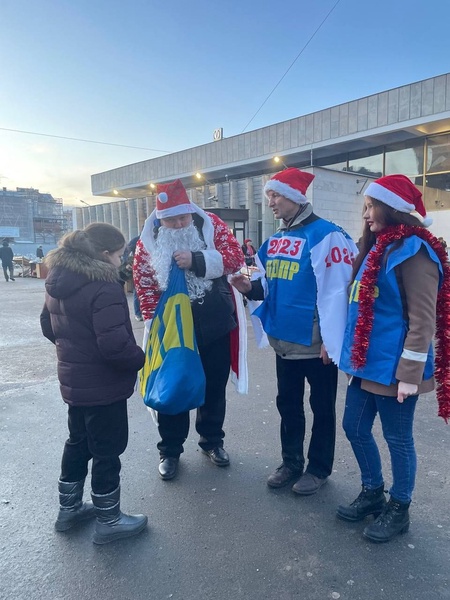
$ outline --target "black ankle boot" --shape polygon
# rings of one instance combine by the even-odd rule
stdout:
[[[121,512],[120,507],[120,485],[114,491],[108,494],[102,495],[92,493],[91,496],[95,509],[95,513],[97,518],[93,540],[94,544],[105,544],[120,539],[130,537],[136,535],[145,529],[148,520],[146,516],[142,515],[128,515]]]
[[[94,508],[92,502],[82,502],[84,483],[84,479],[77,482],[68,482],[58,481],[59,499],[60,507],[57,519],[55,523],[55,529],[58,531],[66,531],[78,524],[94,517]]]
[[[370,489],[363,485],[361,493],[359,495],[350,505],[346,506],[340,505],[337,510],[337,517],[343,520],[354,522],[362,520],[367,516],[373,514],[376,519],[382,512],[386,504],[386,502],[383,485],[375,489]]]
[[[397,535],[408,531],[409,527],[409,507],[410,503],[403,503],[391,497],[389,501],[386,505],[381,515],[370,525],[364,529],[363,535],[370,540],[377,543],[387,542]]]

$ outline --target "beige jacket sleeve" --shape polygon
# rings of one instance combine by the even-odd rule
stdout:
[[[403,351],[396,372],[396,380],[419,385],[422,381],[428,349],[434,334],[436,317],[436,306],[439,278],[438,266],[430,259],[426,250],[422,248],[418,253],[401,264],[400,269],[409,321],[409,329],[406,336]]]

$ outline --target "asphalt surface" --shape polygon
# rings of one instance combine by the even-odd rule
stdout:
[[[165,483],[158,477],[157,429],[137,395],[129,400],[130,441],[122,462],[122,508],[129,512],[142,512],[149,516],[149,529],[138,537],[98,547],[92,544],[93,522],[62,535],[52,528],[57,512],[57,483],[61,453],[66,436],[66,408],[59,395],[54,347],[40,334],[39,315],[43,301],[44,281],[17,278],[15,283],[0,281],[0,429],[1,451],[0,488],[0,600],[123,600],[150,599],[154,600],[315,599],[369,600],[383,598],[402,600],[450,598],[450,495],[449,462],[450,428],[438,416],[434,394],[423,396],[418,406],[415,433],[419,465],[409,533],[380,546],[362,539],[364,523],[348,524],[335,519],[336,505],[354,499],[360,490],[358,468],[339,424],[334,474],[316,496],[298,497],[287,488],[273,491],[266,486],[266,477],[280,462],[273,350],[257,350],[249,327],[249,355],[250,389],[248,396],[238,396],[230,384],[225,445],[233,462],[229,468],[217,468],[199,451],[194,427],[186,444],[177,479]],[[341,376],[337,409],[341,419],[345,392],[345,378]],[[386,447],[381,443],[386,482],[391,483]],[[138,340],[142,338],[142,323],[134,322]]]

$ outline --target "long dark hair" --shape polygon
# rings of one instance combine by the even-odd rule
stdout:
[[[371,197],[367,196],[371,201],[376,211],[376,218],[386,226],[404,225],[413,226],[424,227],[423,223],[416,217],[408,213],[401,212],[396,210],[382,202]],[[364,221],[362,235],[359,241],[359,252],[353,264],[352,277],[351,282],[353,282],[363,261],[375,243],[376,239],[376,234],[370,231],[367,221]],[[401,246],[404,240],[400,240],[394,243],[393,250]]]
[[[106,223],[92,223],[83,230],[76,230],[67,234],[60,240],[59,245],[67,249],[81,252],[95,259],[105,260],[103,252],[107,251],[112,254],[124,247],[126,241],[121,231],[114,226]]]

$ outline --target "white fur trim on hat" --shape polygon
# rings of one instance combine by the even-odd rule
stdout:
[[[160,210],[156,210],[156,217],[160,219],[163,218],[178,216],[182,214],[194,213],[196,211],[192,203],[176,205],[166,209]]]
[[[364,192],[364,195],[371,197],[381,202],[400,212],[409,213],[420,221],[425,227],[429,227],[433,223],[433,219],[428,216],[424,217],[416,210],[414,205],[407,202],[398,195],[379,184],[375,182],[371,182]]]
[[[308,199],[300,191],[293,188],[285,183],[275,179],[270,179],[265,185],[264,192],[267,197],[267,191],[272,191],[276,192],[297,204],[303,204],[308,202]]]
[[[393,192],[381,185],[375,182],[371,182],[364,192],[364,196],[369,196],[384,203],[385,204],[399,211],[399,212],[410,213],[415,210],[415,205],[407,202],[402,198]]]
[[[155,226],[160,226],[157,222],[161,217],[157,216],[156,208],[146,220],[142,231],[140,237],[141,240],[148,253],[151,254],[155,249],[155,243],[154,230]],[[212,249],[215,250],[214,237],[214,227],[211,219],[206,212],[194,203],[190,203],[193,210],[189,212],[196,213],[202,217],[203,221],[202,232],[205,244],[208,250]],[[187,204],[183,206],[185,207],[184,213],[186,213]]]

